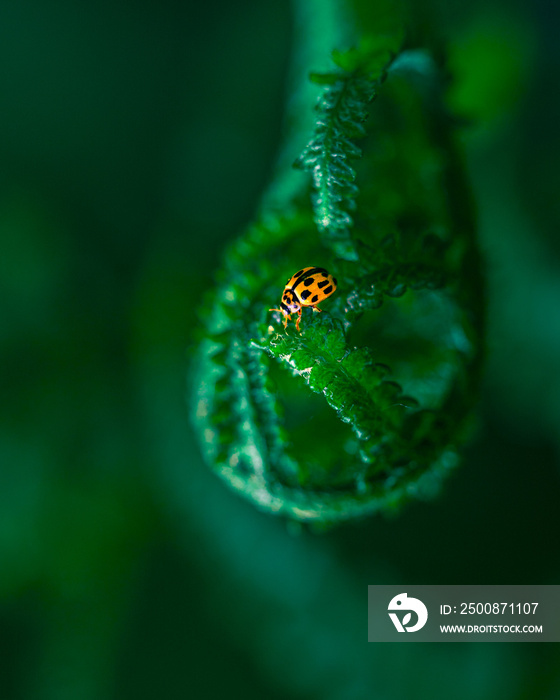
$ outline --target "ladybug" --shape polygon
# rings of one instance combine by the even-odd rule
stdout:
[[[309,307],[318,312],[322,312],[316,305],[333,294],[337,287],[337,281],[326,269],[319,267],[307,267],[300,270],[289,279],[282,294],[282,300],[280,304],[280,309],[270,309],[270,311],[280,311],[284,316],[283,326],[287,329],[287,324],[292,314],[297,313],[296,328],[299,333],[302,311],[302,307]]]

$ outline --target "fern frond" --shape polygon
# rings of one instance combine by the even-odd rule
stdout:
[[[368,116],[368,105],[374,98],[395,55],[390,52],[397,42],[391,37],[387,41],[362,43],[361,49],[353,49],[344,53],[333,51],[333,60],[339,70],[323,74],[311,73],[311,80],[325,87],[316,106],[317,116],[314,136],[295,163],[296,167],[312,173],[314,188],[313,203],[315,220],[324,242],[337,256],[350,260],[357,260],[357,255],[350,231],[353,224],[352,213],[356,208],[357,187],[355,183],[356,173],[350,162],[361,156],[362,152],[354,142],[366,136],[364,124]]]
[[[312,173],[314,191],[311,199],[305,182],[290,185],[289,206],[263,208],[258,219],[228,249],[213,291],[202,310],[203,336],[192,372],[192,418],[208,463],[228,484],[264,510],[304,521],[329,523],[396,507],[408,498],[433,496],[448,471],[458,463],[459,450],[470,429],[482,354],[483,320],[483,287],[469,192],[452,134],[453,122],[445,109],[443,70],[419,48],[399,53],[394,33],[388,42],[385,38],[333,56],[336,70],[311,77],[323,86],[313,137],[299,159],[300,167]],[[271,309],[277,306],[286,278],[309,264],[327,267],[338,279],[338,291],[325,301],[322,315],[304,308],[300,334],[291,323],[286,330]],[[369,135],[364,128],[370,100],[380,93],[369,117]],[[363,154],[354,141],[364,139]]]

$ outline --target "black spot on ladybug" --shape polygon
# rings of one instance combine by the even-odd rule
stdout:
[[[311,296],[311,292],[309,290],[305,290],[301,293],[301,297],[304,301],[305,300],[310,296]]]
[[[318,288],[321,289],[327,285],[328,284],[329,284],[328,280],[323,280],[317,284]]]
[[[300,277],[303,273],[304,271],[303,269],[299,271],[292,277],[296,278]]]
[[[287,294],[286,293],[283,297],[284,301],[289,301],[289,298]]]
[[[309,277],[304,280],[304,284],[305,286],[309,286],[314,283],[314,279],[313,277]]]
[[[325,270],[323,273],[322,271],[322,276],[324,277],[328,277],[328,274]]]
[[[324,290],[324,294],[327,295],[331,294],[333,291],[333,287],[334,286],[330,285]]]
[[[316,303],[319,299],[319,296],[317,295],[315,295],[311,300],[312,303]]]
[[[333,282],[336,287],[338,283],[337,284],[337,279],[333,277]]]

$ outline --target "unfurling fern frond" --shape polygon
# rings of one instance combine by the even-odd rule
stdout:
[[[204,328],[192,374],[192,415],[207,462],[233,488],[265,510],[303,521],[329,523],[394,508],[409,498],[432,496],[455,463],[471,425],[482,355],[483,289],[469,192],[453,138],[453,123],[444,106],[444,70],[420,46],[401,51],[395,35],[334,56],[336,70],[311,77],[322,86],[313,135],[297,163],[312,174],[314,190],[310,198],[308,183],[300,179],[275,190],[274,206],[264,207],[258,220],[230,246],[214,289],[200,314]],[[322,315],[304,308],[300,333],[291,324],[285,329],[271,308],[278,305],[286,279],[307,266],[323,266],[338,278],[338,289],[324,303]],[[368,113],[368,104],[376,94],[378,98]],[[362,138],[363,154],[354,143]]]

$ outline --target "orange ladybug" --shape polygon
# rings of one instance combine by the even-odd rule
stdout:
[[[280,311],[284,316],[283,324],[286,329],[288,321],[294,313],[299,313],[296,322],[296,328],[299,333],[302,311],[302,307],[308,307],[317,312],[321,312],[317,305],[332,294],[337,289],[337,281],[326,269],[319,267],[306,267],[294,274],[288,281],[283,292],[279,309],[270,309],[270,311]]]

